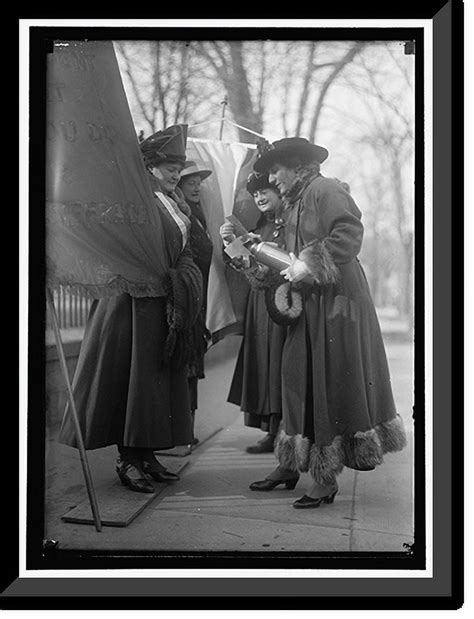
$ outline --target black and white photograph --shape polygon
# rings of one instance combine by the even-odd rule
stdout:
[[[243,20],[230,21],[129,20],[124,23],[65,20],[29,26],[30,121],[28,311],[28,410],[19,418],[26,487],[20,487],[20,512],[26,519],[20,564],[25,571],[60,570],[92,570],[99,581],[99,570],[141,570],[144,577],[222,576],[225,571],[252,577],[259,596],[259,578],[273,579],[276,590],[295,579],[277,579],[292,569],[303,578],[367,576],[416,578],[421,587],[433,575],[433,362],[433,242],[432,87],[433,31],[430,20],[315,20],[315,24]]]

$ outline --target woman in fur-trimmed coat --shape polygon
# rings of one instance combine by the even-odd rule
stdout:
[[[267,172],[286,200],[286,248],[292,255],[292,264],[281,273],[289,281],[282,286],[293,288],[293,295],[301,295],[302,309],[300,317],[288,330],[282,357],[282,391],[283,429],[274,448],[280,465],[267,479],[251,484],[253,490],[269,490],[280,482],[294,488],[300,472],[310,471],[314,482],[304,496],[292,505],[297,508],[317,507],[323,503],[332,503],[338,489],[336,478],[345,466],[359,470],[370,470],[382,463],[384,453],[401,450],[406,444],[405,432],[393,398],[387,361],[380,328],[366,278],[358,258],[363,236],[361,213],[352,197],[337,180],[326,178],[319,173],[320,164],[328,155],[327,150],[302,138],[286,138],[274,143],[257,161],[254,167],[258,172]],[[290,308],[283,305],[281,291],[276,303],[283,314]]]

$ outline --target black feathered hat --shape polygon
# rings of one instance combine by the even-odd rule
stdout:
[[[248,177],[246,187],[247,191],[252,195],[256,191],[260,189],[271,189],[279,194],[277,187],[269,181],[268,174],[263,174],[256,172],[252,172]]]
[[[166,161],[177,161],[184,164],[186,159],[187,124],[176,124],[168,127],[151,135],[139,144],[141,150],[145,161],[145,165],[150,166],[155,166]]]
[[[315,161],[321,163],[325,161],[329,154],[328,150],[323,147],[309,142],[306,138],[298,137],[291,137],[278,140],[270,144],[267,143],[261,150],[261,154],[257,159],[253,167],[256,172],[263,173],[268,173],[272,166],[276,163],[280,163],[284,164],[288,159],[297,158],[301,159],[305,163],[310,163]]]

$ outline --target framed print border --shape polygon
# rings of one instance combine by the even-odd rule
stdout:
[[[349,557],[271,554],[257,556],[189,553],[184,557],[160,553],[160,559],[170,575],[158,578],[136,572],[153,568],[156,556],[142,553],[67,552],[45,547],[41,534],[43,522],[38,510],[43,500],[42,466],[32,466],[44,460],[44,445],[38,445],[37,436],[44,436],[44,421],[38,413],[37,401],[44,401],[44,384],[36,377],[44,375],[44,321],[38,320],[44,309],[44,277],[36,276],[41,268],[38,259],[44,245],[44,225],[41,214],[30,207],[45,198],[42,176],[30,168],[29,196],[20,194],[20,201],[30,199],[29,224],[28,338],[27,343],[28,381],[25,398],[19,402],[28,409],[27,424],[12,417],[6,421],[9,442],[19,444],[27,430],[27,452],[21,462],[28,462],[26,499],[22,512],[14,508],[2,511],[4,530],[16,532],[23,516],[28,521],[26,541],[9,536],[8,567],[2,573],[1,602],[2,609],[98,608],[98,601],[107,609],[170,608],[184,595],[194,608],[220,607],[251,608],[256,598],[265,598],[266,608],[293,608],[297,597],[299,608],[455,609],[463,604],[463,436],[462,407],[453,408],[453,393],[462,393],[462,371],[453,372],[454,361],[462,356],[462,242],[457,236],[454,244],[454,230],[462,230],[463,176],[463,120],[462,85],[463,5],[457,0],[412,7],[405,3],[369,16],[375,20],[405,11],[402,17],[431,20],[431,42],[420,29],[411,28],[422,47],[432,42],[432,134],[424,133],[423,122],[427,100],[426,80],[416,80],[415,203],[415,329],[415,431],[416,540],[405,556],[367,556],[355,553]],[[30,167],[43,148],[45,137],[41,122],[46,108],[41,99],[29,109],[29,147]],[[241,576],[211,577],[176,576],[180,567],[241,570]],[[337,562],[323,577],[273,577],[276,569],[323,570],[331,559]],[[32,51],[37,52],[58,27],[31,26]],[[29,58],[30,75],[44,75],[44,52]],[[341,8],[306,18],[354,18]],[[22,487],[9,494],[11,503],[22,506]],[[385,561],[391,575],[368,574]],[[362,569],[356,577],[336,575],[336,570]],[[432,368],[431,393],[425,392],[424,375]],[[265,570],[266,577],[247,577],[245,569]],[[432,406],[432,428],[426,428],[424,410]],[[424,238],[432,233],[432,256],[426,253]],[[416,57],[418,77],[423,71],[423,53]],[[118,570],[114,575],[95,575],[95,570]],[[45,87],[33,80],[31,96]],[[97,29],[93,36],[109,36],[108,28]],[[70,575],[73,570],[89,570],[89,575]],[[396,570],[412,570],[410,575],[397,576]],[[119,570],[135,570],[133,575],[121,575]],[[432,156],[432,177],[425,171],[430,164]],[[426,501],[418,498],[427,488]],[[356,28],[360,36],[365,33],[363,26]],[[362,2],[361,19],[367,19]],[[431,215],[427,198],[433,199]],[[424,465],[431,458],[431,469]]]

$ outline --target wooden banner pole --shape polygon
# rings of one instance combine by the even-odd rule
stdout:
[[[52,319],[53,327],[61,368],[66,382],[71,412],[75,429],[76,438],[82,466],[87,490],[91,507],[96,530],[100,532],[102,527],[93,484],[83,440],[74,400],[71,384],[69,378],[65,355],[62,343],[60,331],[51,290],[47,288],[46,293],[47,297],[47,301]]]
[[[225,95],[223,101],[221,102],[222,108],[221,120],[219,136],[219,140],[222,141],[223,132],[225,116],[226,111],[226,107],[228,104],[228,100],[227,95]]]

